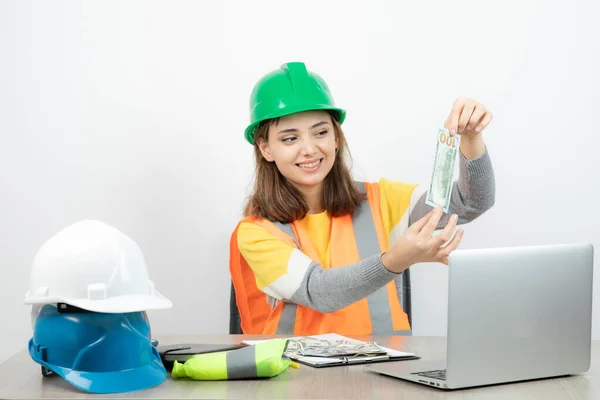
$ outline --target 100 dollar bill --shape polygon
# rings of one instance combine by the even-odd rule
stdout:
[[[452,192],[453,182],[454,168],[459,149],[460,141],[460,136],[457,135],[451,136],[447,129],[439,129],[437,137],[437,144],[434,165],[428,193],[426,199],[426,203],[432,207],[441,206],[446,214],[448,211]]]

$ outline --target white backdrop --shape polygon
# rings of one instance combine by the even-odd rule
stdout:
[[[473,248],[586,241],[600,247],[600,212],[596,203],[600,190],[597,177],[600,162],[596,154],[600,141],[595,120],[600,113],[598,2],[527,1],[501,2],[457,1],[306,1],[301,2],[163,1],[32,2],[0,1],[0,294],[4,324],[0,334],[0,362],[24,347],[30,337],[29,308],[22,304],[33,257],[44,241],[64,226],[85,218],[101,219],[128,234],[141,246],[158,289],[175,303],[173,309],[149,313],[154,333],[226,333],[228,325],[228,240],[244,201],[252,168],[252,148],[242,138],[248,119],[248,97],[254,83],[265,73],[288,61],[303,61],[327,80],[339,105],[349,110],[344,126],[355,161],[354,168],[357,178],[429,182],[436,129],[443,124],[455,96],[473,96],[492,111],[496,118],[484,134],[497,174],[497,200],[493,209],[467,227],[461,248]],[[440,265],[413,266],[414,328],[415,335],[445,335],[447,269]],[[594,307],[594,338],[600,338],[600,307]]]

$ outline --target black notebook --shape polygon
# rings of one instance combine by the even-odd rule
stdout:
[[[211,353],[225,351],[235,350],[247,346],[243,344],[213,344],[191,343],[183,343],[179,344],[158,346],[157,349],[164,364],[171,364],[175,361],[183,363],[194,355],[199,354]]]

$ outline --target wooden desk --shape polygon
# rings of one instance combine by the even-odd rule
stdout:
[[[290,368],[275,378],[260,380],[207,382],[186,380],[174,380],[169,376],[163,384],[151,389],[135,392],[110,395],[88,394],[78,390],[57,376],[45,378],[40,375],[40,367],[31,360],[25,349],[0,365],[0,399],[81,398],[139,398],[222,399],[384,399],[471,399],[476,400],[499,399],[600,399],[600,341],[594,341],[592,348],[592,364],[589,372],[583,375],[454,391],[448,392],[380,375],[366,370],[364,365],[318,369],[302,365],[300,369]],[[417,353],[423,360],[403,361],[412,363],[443,358],[447,340],[443,337],[374,337],[377,342],[387,347]],[[243,339],[261,339],[257,336],[211,335],[207,336],[169,336],[157,337],[161,345],[187,342],[210,343],[238,343]],[[356,337],[367,341],[370,337]]]

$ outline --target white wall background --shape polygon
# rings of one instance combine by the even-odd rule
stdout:
[[[31,333],[28,307],[23,304],[32,259],[43,242],[64,226],[85,218],[101,219],[128,234],[143,248],[156,287],[176,304],[171,310],[149,313],[154,333],[226,333],[228,325],[228,237],[239,217],[252,169],[252,149],[243,139],[249,93],[257,79],[286,61],[304,61],[328,81],[339,105],[349,110],[345,130],[354,156],[356,176],[377,181],[378,177],[428,183],[434,149],[434,136],[457,95],[472,96],[485,104],[496,116],[485,136],[497,175],[497,202],[493,209],[467,227],[461,248],[472,248],[587,241],[600,248],[598,125],[600,110],[600,35],[598,2],[529,1],[497,2],[465,1],[316,1],[290,2],[268,1],[155,1],[40,2],[0,1],[0,294],[3,326],[0,332],[0,362],[25,347]],[[414,266],[414,330],[416,335],[445,335],[447,269],[439,265]],[[594,338],[600,339],[600,307],[594,307]]]

